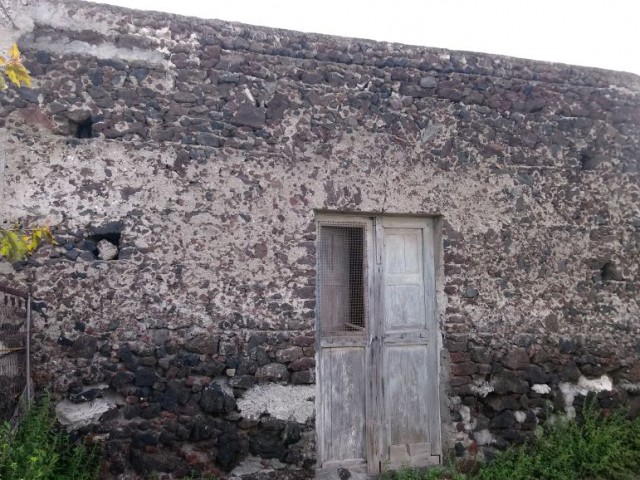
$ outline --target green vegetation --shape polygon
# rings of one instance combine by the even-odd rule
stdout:
[[[548,422],[539,430],[535,440],[528,444],[518,447],[514,447],[500,454],[492,461],[480,466],[476,474],[460,474],[455,467],[430,469],[425,471],[409,468],[403,469],[392,475],[387,474],[386,479],[405,480],[606,480],[640,480],[640,417],[632,420],[622,412],[603,416],[592,404],[585,408],[579,421],[562,416],[556,417],[554,422]]]
[[[67,434],[56,429],[56,421],[49,397],[45,396],[39,404],[33,405],[30,411],[23,418],[17,430],[14,433],[6,422],[0,429],[0,479],[25,480],[97,480],[100,464],[100,454],[97,448],[90,448],[83,445],[74,445]]]

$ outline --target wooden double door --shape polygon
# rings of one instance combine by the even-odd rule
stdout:
[[[395,469],[404,465],[423,466],[440,463],[441,437],[434,247],[434,220],[429,218],[375,217],[327,215],[318,217],[317,279],[318,307],[318,386],[317,405],[318,465],[321,470],[342,467],[374,474],[385,468]]]

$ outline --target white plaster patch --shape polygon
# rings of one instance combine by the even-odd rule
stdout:
[[[487,382],[482,380],[479,384],[471,386],[471,391],[476,395],[480,397],[484,398],[490,393],[494,391],[494,387]]]
[[[521,411],[515,411],[514,414],[515,418],[518,423],[524,423],[526,419],[526,413]]]
[[[267,474],[276,470],[282,470],[287,466],[277,459],[264,459],[250,454],[230,472],[230,480],[237,478],[243,478],[244,476],[258,473]]]
[[[479,446],[487,445],[491,445],[493,443],[494,439],[492,435],[489,430],[485,429],[479,431],[474,433],[474,437],[476,442]]]
[[[552,388],[548,385],[544,384],[534,384],[531,388],[531,390],[538,394],[542,395],[546,395],[550,393]]]
[[[238,402],[238,407],[243,417],[248,418],[258,418],[263,414],[268,414],[276,418],[284,420],[292,419],[299,423],[304,423],[314,415],[315,405],[315,386],[282,385],[275,384],[257,385],[246,391],[245,395]]]
[[[459,410],[459,412],[461,416],[464,423],[467,424],[471,422],[471,417],[470,408],[467,406],[461,406]]]
[[[68,400],[63,400],[57,404],[55,408],[58,420],[60,424],[66,427],[70,432],[97,422],[103,414],[111,409],[116,407],[116,402],[119,397],[116,393],[107,392],[104,397],[81,403],[73,403]]]
[[[577,384],[574,384],[566,382],[560,383],[559,387],[563,395],[566,407],[570,407],[572,405],[576,395],[585,395],[590,392],[610,391],[613,387],[612,381],[610,377],[606,375],[602,375],[599,379],[588,379],[583,376],[580,377]]]

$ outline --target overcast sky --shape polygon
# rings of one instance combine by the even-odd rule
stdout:
[[[103,0],[99,2],[146,10],[157,10],[207,18],[214,18],[302,31],[397,42],[458,50],[484,52],[640,73],[640,0],[421,0],[318,0],[311,2],[296,0]]]

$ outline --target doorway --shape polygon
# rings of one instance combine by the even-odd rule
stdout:
[[[409,217],[321,215],[318,220],[317,277],[318,392],[317,401],[318,464],[321,470],[339,467],[376,474],[385,468],[396,469],[404,465],[420,467],[440,463],[441,441],[435,272],[434,247],[434,219]]]

